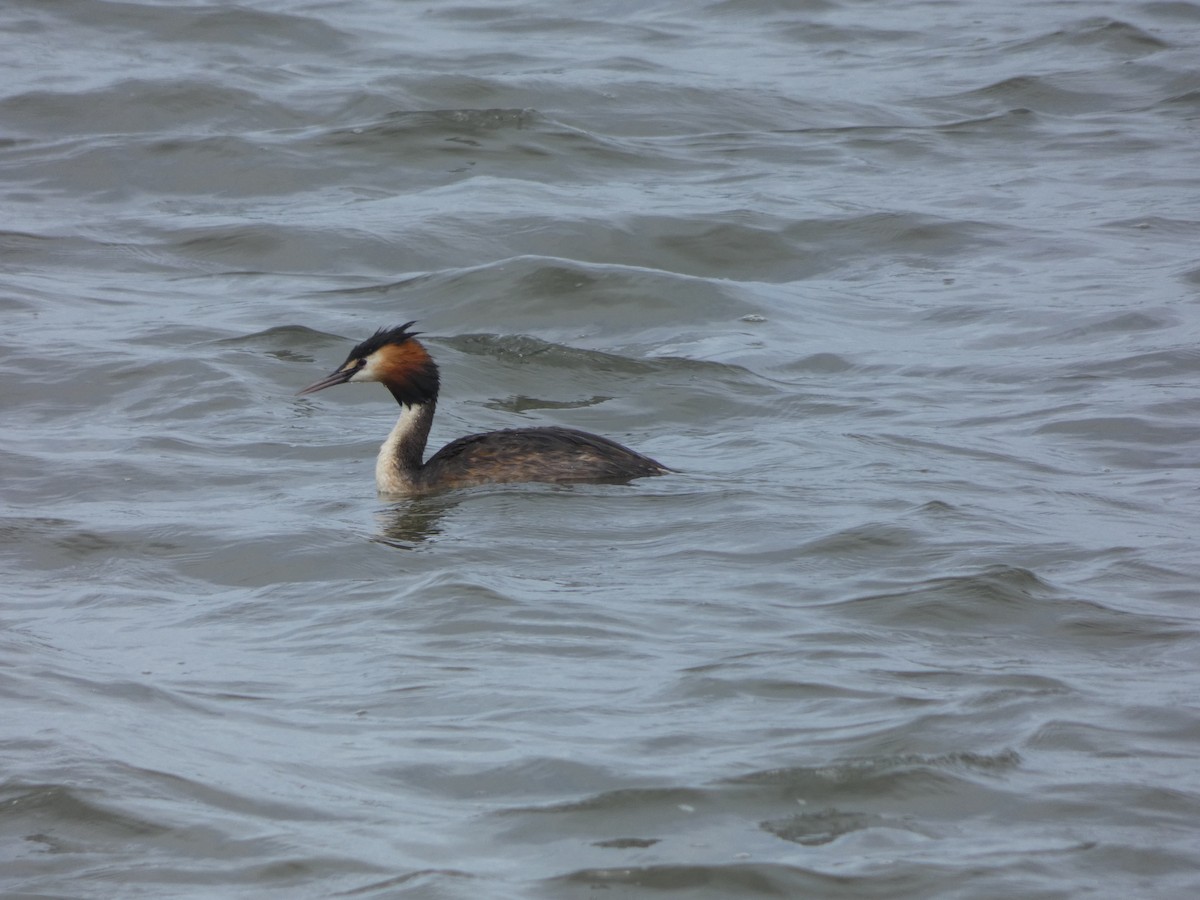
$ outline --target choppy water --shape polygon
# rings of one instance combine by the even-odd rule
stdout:
[[[1200,493],[1200,259],[1200,5],[1180,2],[869,4],[840,0],[631,4],[315,2],[225,4],[12,0],[0,10],[5,79],[0,94],[3,529],[0,622],[0,892],[11,897],[1190,897],[1200,892]],[[394,504],[373,495],[373,455],[396,410],[374,386],[293,397],[375,327],[417,318],[443,368],[445,394],[433,439],[526,422],[584,427],[619,439],[683,472],[626,486],[504,486]]]

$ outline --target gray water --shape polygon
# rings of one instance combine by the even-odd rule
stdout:
[[[0,605],[0,889],[8,898],[1189,897],[1200,894],[1200,495],[1195,475],[1200,452],[1200,4],[1177,2],[862,3],[851,0],[610,3],[249,2],[245,4],[10,0],[0,10],[4,80],[0,92],[3,601]],[[496,486],[401,502],[375,497],[372,456],[398,411],[385,389],[358,385],[295,398],[375,328],[416,319],[445,383],[433,443],[491,428],[553,424],[596,430],[680,471],[622,486]]]

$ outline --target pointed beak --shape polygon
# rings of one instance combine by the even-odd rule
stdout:
[[[313,393],[335,385],[346,383],[354,373],[354,367],[349,367],[336,370],[318,381],[297,392],[297,396]]]

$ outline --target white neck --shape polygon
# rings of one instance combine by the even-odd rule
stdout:
[[[386,494],[408,494],[416,491],[422,458],[431,423],[434,408],[432,404],[402,405],[400,415],[387,438],[380,447],[376,465],[376,483],[378,492]]]

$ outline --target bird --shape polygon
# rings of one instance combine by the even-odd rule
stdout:
[[[380,382],[387,387],[401,408],[399,418],[380,448],[375,471],[377,490],[383,495],[413,495],[488,484],[533,482],[550,483],[620,483],[636,478],[669,474],[673,470],[608,438],[575,429],[559,427],[538,427],[501,430],[459,437],[424,461],[424,454],[439,395],[440,381],[438,366],[418,338],[411,321],[399,326],[381,328],[352,349],[344,362],[330,374],[297,392],[298,397],[346,383]]]

